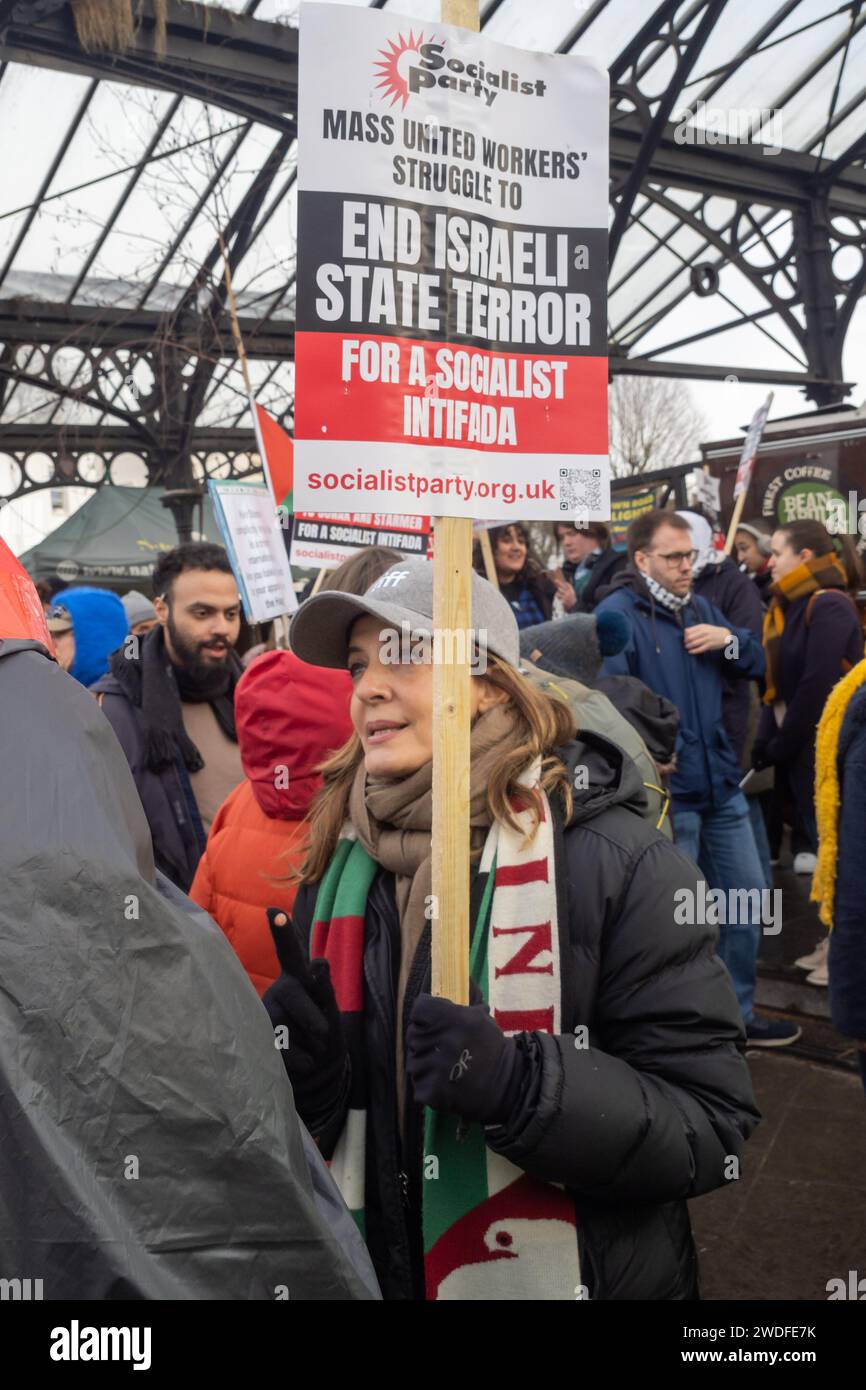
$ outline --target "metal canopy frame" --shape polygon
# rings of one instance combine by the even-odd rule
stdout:
[[[213,451],[228,474],[249,469],[250,430],[243,392],[217,426],[207,420],[217,398],[224,401],[236,370],[221,267],[221,240],[235,274],[288,197],[296,176],[290,166],[297,126],[298,31],[255,18],[262,0],[249,0],[242,13],[168,0],[165,52],[158,55],[153,0],[137,0],[138,25],[133,46],[123,54],[86,53],[77,41],[69,6],[60,2],[37,23],[27,18],[33,6],[0,0],[0,86],[11,63],[57,70],[89,79],[0,269],[0,445],[20,463],[20,482],[7,497],[68,482],[86,483],[120,451],[141,456],[149,479],[177,494],[193,492]],[[814,30],[815,52],[778,97],[782,107],[824,72],[833,100],[805,146],[769,154],[753,129],[748,143],[702,143],[698,129],[685,144],[675,114],[693,96],[709,103],[741,66],[790,39],[802,0],[783,0],[726,62],[701,74],[702,60],[734,0],[660,0],[611,61],[611,298],[610,359],[611,373],[796,385],[818,406],[841,400],[851,390],[842,373],[843,341],[857,302],[866,290],[866,254],[855,273],[839,280],[833,259],[843,246],[866,249],[866,135],[857,132],[844,150],[822,157],[827,139],[861,110],[866,126],[866,83],[838,103],[842,65],[866,22],[864,0],[854,0],[803,26]],[[137,163],[101,177],[124,177],[120,191],[78,271],[50,303],[3,288],[57,177],[72,143],[104,81],[131,84],[171,95]],[[239,118],[218,133],[231,139],[129,308],[98,307],[94,301],[94,267],[148,168],[167,153],[160,147],[185,98],[194,98]],[[171,307],[150,307],[164,275],[253,130],[273,132],[272,149]],[[268,364],[258,389],[283,381],[281,419],[291,425],[294,327],[290,314],[295,265],[287,263],[281,285],[241,296],[242,330],[250,359]],[[786,365],[729,366],[668,357],[747,325],[764,334]],[[36,387],[54,400],[42,423],[3,421],[3,407],[22,386]],[[694,332],[673,328],[674,314],[694,295],[711,294],[729,311]],[[619,0],[593,0],[557,47],[567,53],[615,13]],[[54,459],[54,476],[27,469],[28,453],[39,447]],[[482,28],[507,13],[507,0],[482,2]],[[60,420],[64,401],[91,413],[87,424]],[[131,397],[127,384],[141,367],[152,387]],[[182,531],[189,526],[190,502],[181,495],[175,515]],[[626,242],[639,231],[649,245],[626,259]],[[658,90],[659,56],[669,56],[669,76]],[[71,349],[80,354],[72,378],[62,364]],[[675,242],[684,228],[692,238],[685,253]],[[828,43],[820,25],[838,20]],[[736,285],[749,287],[748,303],[742,306]],[[667,319],[673,330],[659,343]],[[719,222],[719,199],[729,211]]]

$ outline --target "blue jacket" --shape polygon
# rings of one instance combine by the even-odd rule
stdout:
[[[735,753],[722,721],[723,678],[728,674],[757,679],[764,673],[764,649],[749,630],[732,626],[713,604],[695,594],[679,615],[654,602],[640,576],[629,570],[618,577],[613,592],[600,603],[595,614],[611,609],[625,614],[631,621],[633,637],[621,653],[604,659],[601,672],[604,676],[622,674],[635,675],[654,691],[675,702],[681,718],[676,747],[677,767],[670,780],[674,810],[708,811],[720,808],[738,792],[741,773]],[[691,656],[683,644],[683,628],[704,623],[725,627],[738,639],[738,657],[728,657],[721,651]]]
[[[834,926],[830,936],[829,962],[831,1011],[834,1027],[845,1036],[866,1042],[866,886],[863,879],[863,865],[866,858],[866,688],[861,687],[848,704],[840,735],[837,754],[841,795],[838,831],[837,869],[834,910]]]

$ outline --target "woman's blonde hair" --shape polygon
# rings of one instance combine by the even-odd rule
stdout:
[[[519,830],[510,800],[516,796],[526,803],[533,819],[532,834],[540,820],[541,800],[538,789],[561,796],[567,818],[572,810],[572,787],[566,767],[553,751],[576,738],[576,725],[569,706],[536,687],[513,668],[490,653],[484,680],[505,694],[515,717],[515,737],[510,746],[503,746],[502,757],[487,784],[487,802],[491,818]],[[347,815],[350,791],[364,754],[359,736],[354,733],[348,742],[320,767],[324,782],[310,812],[310,846],[298,875],[302,882],[319,882],[331,859]],[[539,758],[542,762],[538,788],[531,791],[519,784],[519,776]]]

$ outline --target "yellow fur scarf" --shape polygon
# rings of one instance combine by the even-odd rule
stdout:
[[[832,931],[838,848],[838,828],[840,801],[837,753],[840,734],[848,704],[856,692],[866,681],[866,660],[862,660],[836,684],[828,698],[817,729],[815,799],[819,846],[816,869],[812,881],[811,900],[819,904],[820,920]]]

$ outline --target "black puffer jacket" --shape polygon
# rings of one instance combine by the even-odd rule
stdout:
[[[174,748],[174,762],[153,767],[149,758],[145,714],[142,707],[144,686],[142,659],[120,648],[110,656],[110,670],[90,688],[112,726],[127,758],[151,831],[156,867],[186,893],[190,888],[207,839],[189,776],[179,746]],[[242,673],[242,667],[235,653],[231,652],[228,657],[233,688]],[[155,630],[144,641],[157,637]]]
[[[127,682],[122,684],[110,670],[91,689],[111,724],[125,754],[151,831],[156,867],[185,892],[189,889],[206,843],[206,838],[189,778],[179,751],[174,764],[155,771],[148,764],[145,738],[140,709],[140,678],[132,668],[139,665],[130,661],[131,680],[137,679],[139,693],[136,699]]]
[[[527,1173],[568,1186],[577,1208],[582,1278],[592,1299],[689,1299],[697,1296],[697,1264],[685,1199],[723,1185],[727,1157],[738,1155],[759,1118],[745,1061],[736,1045],[741,1039],[740,1015],[726,970],[714,953],[715,931],[709,927],[676,925],[674,892],[697,884],[697,868],[630,808],[643,796],[634,766],[613,744],[594,734],[563,751],[569,765],[589,768],[589,788],[577,791],[569,824],[554,803],[555,855],[560,920],[565,923],[572,950],[563,953],[564,1036],[532,1034],[536,1074],[526,1093],[540,1095],[537,1105],[520,1107],[507,1127],[488,1131],[488,1142]],[[403,1145],[399,1139],[394,1071],[395,986],[400,940],[392,875],[380,870],[370,891],[365,918],[365,1021],[369,1095],[366,1210],[367,1240],[385,1298],[423,1297],[420,1223],[421,1113],[410,1104]],[[430,929],[426,930],[411,968],[403,1024],[418,993],[429,989]],[[311,884],[298,892],[293,920],[307,942],[318,887]],[[583,1024],[589,1029],[589,1047],[576,1047],[574,1030]],[[472,921],[477,911],[479,878],[473,873]],[[329,1122],[325,1150],[335,1131]]]
[[[719,564],[706,566],[694,581],[694,591],[710,601],[732,626],[749,629],[758,641],[762,640],[763,617],[760,592],[755,584],[739,570],[732,560],[726,558]],[[723,676],[722,720],[739,761],[743,755],[749,722],[750,694],[749,683],[732,676]]]
[[[616,576],[627,567],[629,558],[627,551],[615,549],[610,545],[597,557],[590,571],[589,576],[581,591],[575,612],[588,613],[593,612],[597,604],[608,591]],[[571,566],[572,573],[566,576],[571,579],[575,567]],[[564,564],[562,573],[566,574],[566,565]]]

